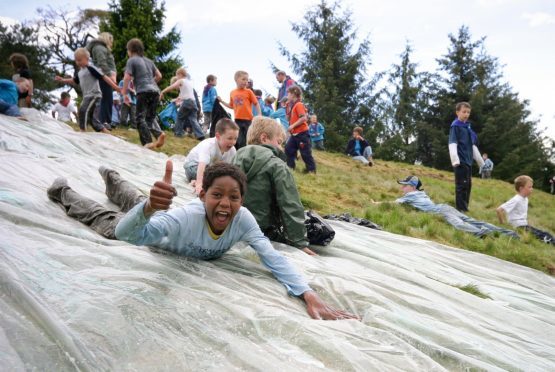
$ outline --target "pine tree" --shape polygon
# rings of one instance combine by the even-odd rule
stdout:
[[[365,74],[370,58],[370,42],[364,39],[357,47],[355,43],[357,37],[353,29],[351,11],[343,11],[338,2],[330,5],[323,0],[305,13],[303,21],[292,25],[292,30],[306,43],[306,49],[298,54],[292,53],[280,44],[281,53],[288,58],[296,75],[300,76],[299,83],[304,90],[303,95],[307,105],[326,126],[326,148],[342,151],[355,123],[369,129],[373,116],[373,107],[367,104],[372,98],[369,93],[370,85],[365,85]]]
[[[145,56],[153,60],[155,64],[162,74],[163,78],[159,85],[169,85],[169,81],[176,71],[182,64],[181,58],[173,54],[181,40],[181,36],[177,31],[175,25],[168,33],[163,34],[165,14],[165,4],[163,0],[159,6],[157,0],[112,0],[109,6],[111,12],[107,22],[100,24],[100,30],[110,32],[114,38],[114,43],[112,51],[120,78],[123,71],[128,57],[126,47],[128,41],[133,38],[138,38],[143,42],[145,49]]]

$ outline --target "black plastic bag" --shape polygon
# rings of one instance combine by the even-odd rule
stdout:
[[[320,216],[316,212],[312,211],[306,211],[305,214],[306,215],[305,224],[307,232],[307,236],[310,244],[326,246],[333,240],[335,236],[335,232],[331,226]]]
[[[348,213],[344,213],[340,215],[336,215],[332,214],[330,215],[326,215],[322,218],[326,219],[342,221],[351,223],[357,225],[366,227],[378,230],[382,230],[381,226],[369,220],[361,218],[353,217]]]

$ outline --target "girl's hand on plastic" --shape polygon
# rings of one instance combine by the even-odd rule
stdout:
[[[360,320],[360,317],[342,310],[337,310],[332,308],[328,305],[320,298],[316,292],[312,291],[306,291],[302,296],[307,306],[307,311],[310,316],[314,319],[325,320],[330,320],[353,319]]]

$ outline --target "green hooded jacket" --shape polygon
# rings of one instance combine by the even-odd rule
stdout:
[[[234,164],[240,167],[247,176],[248,185],[243,204],[254,216],[262,231],[272,227],[283,227],[283,233],[286,243],[302,249],[308,245],[306,235],[304,207],[301,202],[294,178],[284,160],[284,153],[275,147],[268,145],[249,145],[238,150],[234,159]]]

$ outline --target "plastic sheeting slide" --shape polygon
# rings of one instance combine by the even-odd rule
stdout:
[[[181,257],[148,248],[107,240],[65,215],[61,208],[47,199],[46,189],[57,176],[66,176],[73,189],[103,203],[108,203],[97,168],[101,163],[117,169],[121,174],[145,191],[162,176],[166,156],[138,147],[111,135],[76,132],[64,124],[27,109],[28,122],[0,115],[0,370],[45,370],[49,371],[96,370],[154,371],[159,370],[337,371],[402,370],[509,370],[546,371],[555,369],[555,279],[543,273],[483,255],[340,222],[330,221],[337,233],[335,240],[314,258],[288,246],[275,244],[307,277],[312,285],[330,304],[361,315],[362,321],[319,321],[310,319],[301,300],[287,296],[286,291],[263,266],[250,246],[236,246],[220,259],[206,262]],[[179,191],[178,206],[193,197],[181,171],[183,157],[175,157],[175,182]],[[473,283],[491,298],[483,300],[456,287]]]

